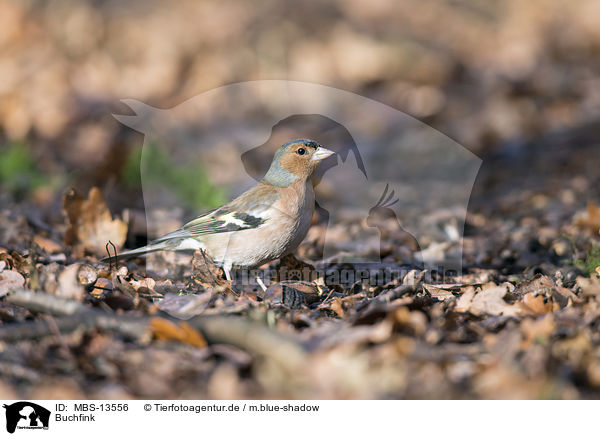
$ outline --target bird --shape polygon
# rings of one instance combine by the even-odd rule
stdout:
[[[310,227],[315,206],[315,197],[311,176],[322,161],[336,153],[309,139],[297,139],[285,143],[276,151],[268,171],[257,184],[233,200],[192,220],[179,229],[152,241],[148,245],[101,259],[105,262],[143,255],[158,251],[176,251],[205,250],[219,267],[223,268],[227,280],[231,281],[231,268],[254,268],[282,257],[295,251],[305,237]],[[258,278],[259,285],[265,290],[265,284]]]

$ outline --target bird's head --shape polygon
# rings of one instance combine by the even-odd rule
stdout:
[[[334,152],[323,147],[315,141],[306,139],[298,139],[283,144],[276,152],[270,167],[263,180],[276,186],[285,187],[296,181],[309,179],[321,161],[334,154]]]

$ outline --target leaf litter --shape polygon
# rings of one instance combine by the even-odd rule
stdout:
[[[0,247],[0,313],[1,371],[7,386],[25,396],[45,395],[53,389],[61,395],[100,398],[107,392],[119,398],[271,398],[594,398],[600,386],[600,367],[595,358],[600,342],[595,326],[600,319],[600,276],[597,271],[586,277],[582,270],[574,276],[569,266],[545,267],[534,274],[497,268],[467,267],[462,275],[436,278],[436,271],[413,269],[378,286],[365,283],[330,284],[317,274],[312,260],[291,256],[267,265],[261,272],[273,279],[265,292],[254,281],[229,283],[205,251],[196,251],[180,274],[167,279],[146,269],[142,258],[114,266],[97,263],[104,254],[106,236],[119,248],[124,244],[127,231],[126,222],[113,218],[99,190],[93,188],[86,199],[70,190],[65,197],[65,237],[64,242],[30,228],[32,245]],[[186,265],[174,256],[162,256],[162,267]],[[574,217],[570,233],[588,232],[589,227]],[[51,261],[58,251],[68,253],[65,261]],[[49,391],[36,386],[41,378],[48,380]],[[73,375],[67,384],[63,375],[66,371]]]

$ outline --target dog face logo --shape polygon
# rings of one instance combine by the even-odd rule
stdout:
[[[51,412],[45,408],[34,403],[25,401],[21,401],[8,405],[4,405],[6,417],[6,428],[9,433],[14,433],[16,429],[48,429],[50,416]]]

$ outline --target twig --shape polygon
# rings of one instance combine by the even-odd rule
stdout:
[[[112,264],[112,256],[109,249],[109,245],[113,248],[115,260],[115,269],[118,267],[117,252],[116,246],[109,240],[106,245],[105,248],[108,255],[109,265],[109,271],[113,271]]]
[[[291,371],[297,371],[304,365],[307,358],[307,353],[301,344],[261,324],[236,317],[210,316],[197,316],[186,321],[201,332],[209,343],[224,343],[236,346],[247,351],[253,355],[268,359]]]
[[[99,309],[87,308],[63,318],[55,319],[51,325],[47,320],[39,321],[28,321],[15,324],[11,324],[0,327],[0,341],[15,342],[40,338],[57,334],[68,334],[78,329],[90,329],[97,328],[117,333],[127,339],[138,340],[148,336],[149,319],[114,314],[105,312]]]
[[[63,316],[70,315],[87,307],[77,301],[60,298],[50,294],[39,292],[34,292],[20,289],[12,291],[6,296],[6,301],[17,306],[23,307],[31,311],[47,313],[57,316]]]
[[[383,292],[374,298],[364,302],[355,308],[357,313],[364,310],[369,310],[379,306],[388,304],[392,301],[397,299],[403,296],[408,293],[415,291],[416,287],[414,285],[410,285],[406,284],[397,287]]]
[[[33,383],[37,383],[41,378],[39,374],[35,371],[16,363],[8,362],[0,362],[0,374],[6,377],[12,377],[23,380]]]
[[[89,329],[95,328],[115,332],[128,339],[137,340],[147,337],[151,332],[150,325],[152,319],[157,317],[122,315],[108,313],[100,309],[92,308],[71,300],[67,300],[50,294],[36,293],[24,290],[15,290],[7,297],[7,301],[33,311],[49,313],[63,318],[54,319],[54,325],[50,326],[47,321],[30,321],[0,326],[0,341],[15,342],[49,336],[57,333],[66,334],[80,328]],[[247,351],[254,356],[270,360],[288,371],[297,371],[306,363],[307,353],[301,344],[261,324],[237,317],[215,316],[204,316],[200,315],[185,321],[201,332],[209,343],[223,343],[233,345]],[[182,322],[178,319],[165,315],[161,318],[166,318],[174,322]]]
[[[370,301],[371,304],[387,304],[393,300],[397,299],[410,292],[414,292],[416,286],[405,284],[382,293]]]
[[[326,297],[322,302],[323,303],[324,303],[329,300],[330,296],[331,297],[335,290],[336,289],[332,288],[329,293],[328,293]]]

